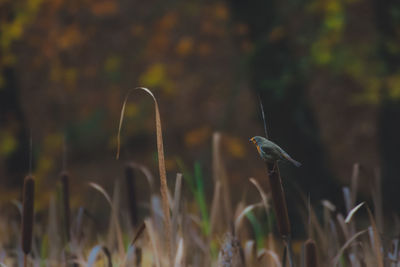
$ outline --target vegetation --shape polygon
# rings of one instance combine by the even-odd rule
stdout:
[[[254,185],[259,195],[259,202],[251,204],[241,201],[229,212],[223,200],[228,197],[223,176],[217,175],[214,180],[214,195],[209,208],[205,203],[201,167],[196,164],[194,177],[185,169],[186,180],[182,179],[182,174],[176,174],[174,192],[167,186],[164,157],[158,156],[161,185],[159,194],[152,189],[145,205],[149,215],[141,218],[137,215],[139,203],[131,203],[123,210],[120,202],[121,194],[127,193],[129,202],[135,202],[134,194],[141,189],[135,186],[135,173],[145,173],[151,187],[154,182],[149,170],[133,162],[127,166],[125,186],[129,190],[121,190],[121,179],[115,180],[113,194],[108,193],[100,184],[90,182],[91,194],[100,193],[109,205],[109,220],[108,233],[94,231],[97,221],[91,217],[91,211],[84,208],[86,203],[81,203],[81,208],[69,219],[70,194],[66,188],[69,175],[63,172],[61,176],[62,198],[51,198],[48,223],[41,217],[33,221],[34,179],[28,175],[25,181],[23,206],[15,200],[16,206],[22,208],[22,228],[17,227],[18,221],[2,219],[0,247],[2,251],[1,264],[5,266],[21,265],[24,261],[26,266],[61,266],[68,265],[81,266],[257,266],[336,266],[386,266],[399,263],[398,236],[388,237],[383,232],[380,191],[374,190],[374,214],[367,203],[356,204],[359,181],[359,166],[355,163],[350,187],[344,187],[343,192],[346,208],[344,212],[327,200],[322,200],[323,218],[318,218],[306,196],[299,207],[304,215],[303,226],[307,233],[308,240],[291,240],[290,221],[286,211],[286,203],[278,167],[268,166],[263,179],[269,179],[270,190],[265,190],[255,179],[250,178],[249,183]],[[155,106],[158,155],[163,154],[161,119],[154,96],[147,88],[137,88],[153,96]],[[213,158],[216,163],[213,167],[216,174],[223,173],[222,158]],[[127,97],[123,106],[119,130],[121,130]],[[214,150],[218,148],[220,140],[217,134]],[[186,186],[190,187],[189,194],[183,194]],[[231,218],[224,218],[223,214],[232,214]],[[273,201],[273,211],[269,204]],[[63,226],[67,233],[63,235]],[[35,235],[32,240],[32,228]],[[19,235],[23,239],[14,239]],[[268,224],[267,228],[259,225]],[[268,218],[263,220],[265,214]]]

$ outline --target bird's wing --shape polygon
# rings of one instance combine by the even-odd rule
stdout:
[[[269,145],[263,144],[260,146],[262,150],[265,154],[271,155],[275,155],[276,153],[275,149]]]

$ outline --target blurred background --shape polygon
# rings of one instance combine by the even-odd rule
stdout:
[[[369,0],[203,1],[51,0],[0,0],[0,201],[4,204],[14,198],[19,198],[23,179],[29,168],[29,136],[32,131],[33,147],[33,172],[37,180],[37,206],[39,210],[47,205],[50,192],[55,189],[64,160],[71,175],[73,205],[77,206],[87,195],[87,181],[94,181],[109,187],[123,175],[124,163],[132,161],[145,165],[158,177],[153,101],[142,92],[133,93],[126,107],[126,116],[122,131],[121,159],[115,160],[118,122],[124,98],[129,89],[139,86],[150,88],[159,100],[169,181],[172,189],[176,173],[185,168],[192,171],[195,163],[200,164],[203,171],[208,202],[212,195],[212,139],[215,132],[221,132],[221,151],[230,185],[233,203],[247,197],[250,203],[259,197],[247,179],[254,176],[266,187],[265,167],[248,138],[264,133],[258,97],[264,105],[270,138],[304,165],[298,169],[288,164],[281,164],[281,170],[290,203],[299,192],[309,194],[312,202],[343,199],[340,187],[349,183],[354,162],[361,163],[360,188],[363,198],[369,198],[373,177],[382,177],[385,211],[398,211],[400,204],[397,197],[400,171],[398,151],[400,147],[400,1]]]

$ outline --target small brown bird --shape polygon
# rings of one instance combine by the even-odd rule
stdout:
[[[275,163],[276,161],[283,160],[289,161],[297,167],[301,167],[301,163],[293,159],[281,148],[276,144],[263,137],[259,136],[254,136],[256,137],[252,137],[249,141],[250,141],[257,146],[256,147],[260,155],[263,160],[269,163]]]

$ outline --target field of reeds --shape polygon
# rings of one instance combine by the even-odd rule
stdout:
[[[284,188],[278,165],[265,164],[265,178],[269,187],[264,189],[254,177],[247,180],[259,193],[259,202],[253,203],[239,202],[236,206],[232,205],[229,187],[228,171],[224,167],[220,149],[221,134],[217,133],[213,135],[212,149],[213,195],[211,200],[206,199],[202,169],[196,163],[193,170],[188,170],[182,165],[183,172],[167,178],[165,165],[161,118],[156,98],[147,88],[135,88],[129,92],[123,105],[118,133],[118,149],[120,133],[122,129],[125,106],[129,96],[140,90],[146,91],[153,99],[155,110],[156,138],[159,168],[157,172],[135,162],[128,162],[125,167],[125,179],[115,181],[113,192],[108,192],[100,183],[89,183],[90,194],[101,194],[108,206],[101,207],[108,213],[108,230],[101,232],[95,230],[98,223],[83,202],[78,211],[70,208],[70,177],[66,169],[60,174],[56,197],[51,199],[46,218],[35,218],[35,195],[40,194],[40,188],[35,187],[35,178],[30,174],[25,177],[22,201],[10,200],[20,213],[15,219],[0,215],[0,266],[212,266],[372,266],[399,266],[399,235],[397,222],[387,224],[391,228],[385,229],[379,175],[375,175],[371,185],[373,201],[360,203],[357,194],[361,174],[359,164],[354,164],[349,184],[341,190],[346,208],[321,198],[319,207],[313,207],[307,195],[299,200],[303,221],[302,226],[307,237],[303,239],[293,239],[292,223],[289,217]],[[146,203],[137,203],[137,193],[145,189],[137,187],[138,175],[146,177],[150,191]],[[144,208],[148,211],[145,217],[139,215],[138,208]],[[127,205],[121,205],[121,198],[126,193]],[[155,187],[159,176],[160,189]]]

